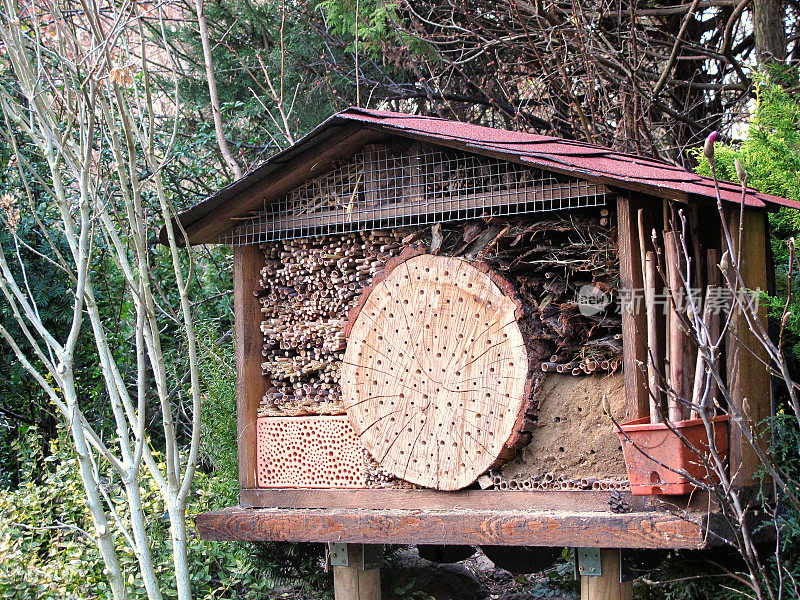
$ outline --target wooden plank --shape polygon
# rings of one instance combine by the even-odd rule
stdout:
[[[580,581],[581,600],[633,600],[633,582],[620,582],[620,550],[605,548],[600,550],[601,570],[601,576],[581,576]]]
[[[627,291],[629,301],[623,301],[622,319],[623,351],[623,372],[626,395],[626,419],[631,420],[649,416],[649,395],[647,385],[647,374],[643,366],[647,364],[647,320],[642,291],[643,287],[642,267],[644,259],[641,255],[638,231],[638,209],[644,209],[644,230],[649,231],[658,224],[661,205],[640,197],[619,195],[617,199],[618,243],[618,250],[620,262],[620,289]],[[645,249],[649,249],[650,242],[646,240]]]
[[[391,509],[399,507],[417,510],[471,509],[476,510],[549,510],[555,507],[564,510],[580,512],[608,510],[609,491],[547,491],[465,490],[446,492],[427,489],[327,489],[323,490],[309,489],[285,488],[281,489],[243,489],[240,493],[241,505],[245,507],[352,509]],[[634,511],[651,511],[663,506],[661,501],[649,496],[633,496],[628,492],[622,492],[621,496]],[[701,499],[696,492],[691,498],[691,506],[699,508],[708,506],[708,498],[704,493]],[[687,507],[686,499],[681,497],[671,500],[683,508]]]
[[[666,513],[636,512],[621,514],[605,512],[451,510],[447,511],[374,510],[253,509],[231,507],[197,515],[196,524],[199,537],[209,540],[346,542],[377,544],[446,544],[568,547],[591,547],[700,549],[719,543],[717,536],[707,533],[707,512],[695,511],[678,516]]]
[[[735,405],[741,412],[746,399],[747,412],[753,424],[758,424],[771,415],[770,375],[767,367],[768,355],[749,328],[743,315],[737,314],[732,318],[730,330],[727,336],[727,363],[728,385]],[[766,214],[756,210],[745,210],[740,268],[743,280],[749,290],[767,290],[766,247],[767,243],[765,222]],[[734,485],[741,486],[752,485],[760,464],[757,454],[733,419],[731,419],[730,460],[731,475]],[[729,225],[735,248],[739,226],[739,210],[730,210]],[[766,330],[766,310],[762,301],[759,308],[759,316]],[[765,450],[769,440],[769,435],[761,435]]]
[[[263,340],[258,325],[261,319],[260,303],[253,293],[257,287],[260,269],[263,263],[263,254],[256,245],[234,247],[233,252],[235,358],[237,369],[236,387],[237,391],[237,424],[239,479],[241,489],[255,487],[256,475],[256,447],[257,433],[256,426],[258,405],[265,391],[265,381],[261,371],[261,353]]]

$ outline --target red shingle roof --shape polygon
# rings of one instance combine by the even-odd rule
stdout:
[[[650,158],[618,152],[604,147],[552,137],[491,128],[432,117],[422,117],[382,111],[348,108],[333,117],[372,124],[401,135],[405,133],[443,143],[457,141],[479,153],[483,151],[499,152],[538,167],[595,179],[624,188],[634,184],[652,189],[655,194],[677,190],[684,193],[716,198],[712,179],[692,173],[680,167]],[[799,208],[799,203],[750,189],[746,197],[746,205],[761,208],[771,204]],[[728,182],[720,182],[721,198],[726,201],[739,203],[741,198],[741,186]]]
[[[192,243],[208,243],[236,225],[235,217],[240,216],[294,187],[296,178],[316,176],[331,160],[315,162],[315,148],[332,148],[345,155],[348,145],[391,135],[410,138],[496,157],[620,188],[644,192],[659,197],[685,199],[693,195],[716,199],[713,180],[690,172],[680,167],[653,159],[619,152],[604,147],[552,137],[491,128],[438,118],[355,108],[351,107],[334,115],[292,146],[276,154],[245,176],[178,216]],[[781,206],[800,208],[800,203],[748,189],[745,205],[760,209]],[[740,204],[742,191],[738,184],[720,181],[720,196],[725,201]],[[352,136],[361,141],[344,140],[347,136]]]

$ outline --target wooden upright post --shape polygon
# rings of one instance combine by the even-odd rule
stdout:
[[[335,600],[381,600],[380,577],[380,564],[370,564],[371,562],[365,554],[376,550],[376,546],[369,546],[361,544],[346,544],[347,566],[333,566]],[[371,552],[378,558],[381,552]]]
[[[649,416],[650,396],[648,390],[646,366],[648,358],[647,339],[647,322],[643,289],[643,279],[642,266],[646,257],[641,256],[638,229],[638,209],[644,209],[644,229],[647,233],[655,227],[660,227],[660,216],[653,209],[653,203],[640,198],[619,195],[617,201],[618,249],[620,264],[620,289],[627,295],[622,300],[623,370],[626,398],[626,418],[630,420]],[[652,241],[644,240],[645,250],[652,248]]]
[[[620,582],[620,549],[600,549],[601,575],[581,575],[580,580],[581,600],[633,600],[633,587],[632,582]]]
[[[254,295],[263,261],[263,256],[257,245],[234,246],[233,252],[234,264],[233,278],[234,294],[235,339],[235,358],[237,370],[236,388],[237,392],[237,428],[239,471],[239,482],[242,489],[254,488],[256,480],[256,444],[257,436],[256,425],[258,404],[264,392],[265,385],[261,370],[262,350],[262,339],[259,327],[261,317],[259,301]]]
[[[768,438],[759,427],[771,413],[770,373],[768,368],[769,360],[766,351],[750,330],[746,318],[739,311],[732,317],[727,339],[727,361],[728,383],[733,402],[746,420],[762,434],[761,444],[766,445]],[[767,290],[767,276],[766,253],[767,244],[765,222],[766,215],[762,212],[745,209],[742,233],[741,264],[740,269],[743,280],[748,290]],[[730,420],[730,473],[735,485],[747,486],[755,483],[755,475],[760,466],[760,460],[735,420]],[[738,242],[739,230],[739,210],[730,210],[729,226],[735,246]],[[762,301],[758,314],[766,330],[766,311]]]

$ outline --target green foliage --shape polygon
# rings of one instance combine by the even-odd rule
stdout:
[[[325,544],[309,543],[265,542],[252,544],[253,564],[256,568],[278,584],[293,586],[307,592],[321,592],[325,595],[331,595],[333,590],[332,570],[326,574],[322,568],[325,551]]]
[[[378,56],[385,40],[390,37],[394,31],[392,23],[397,17],[396,12],[397,4],[393,2],[386,2],[382,0],[361,0],[358,4],[358,14],[356,10],[356,0],[323,0],[316,7],[323,10],[334,31],[346,38],[354,39],[357,33],[360,42],[366,45],[364,49],[376,56]],[[348,51],[354,48],[349,46]]]
[[[75,475],[76,459],[67,453],[62,453],[59,445],[54,441],[50,456],[43,458],[36,428],[22,427],[18,438],[13,441],[12,447],[18,454],[21,466],[19,484],[16,490],[0,494],[0,596],[22,600],[33,599],[45,600],[110,597],[110,592],[103,574],[103,563],[95,546],[80,530],[91,531],[92,525],[81,500],[85,496],[80,479]],[[46,466],[44,473],[39,470],[42,463]]]
[[[0,463],[0,598],[109,598],[100,556],[89,536],[70,528],[76,526],[91,534],[94,527],[83,504],[85,495],[68,442],[59,435],[50,402],[22,369],[5,343],[0,348]],[[231,280],[231,253],[226,247],[200,249],[191,270],[195,280],[191,301],[194,319],[200,326],[201,375],[204,398],[202,449],[203,470],[196,475],[188,515],[238,503],[235,377],[232,345]],[[263,63],[276,85],[280,84],[277,67],[280,61],[280,2],[254,4],[244,1],[207,4],[225,118],[244,163],[259,161],[283,144],[271,117],[279,117],[263,88]],[[321,545],[264,545],[203,542],[195,538],[190,541],[192,583],[196,598],[255,598],[273,594],[275,580],[304,580],[322,588],[330,582],[318,576]],[[216,140],[208,111],[207,86],[199,59],[195,77],[180,80],[185,111],[165,173],[172,202],[181,210],[229,182],[217,159]],[[305,29],[306,19],[295,4],[288,2],[284,38],[286,68],[284,84],[288,106],[298,91],[298,109],[290,125],[295,135],[303,134],[336,109],[328,89],[335,77],[320,76],[312,65],[325,45]],[[111,343],[126,380],[135,381],[135,352],[131,352],[133,303],[97,238],[96,294]],[[10,260],[12,269],[30,272],[30,286],[48,328],[61,340],[72,320],[69,278],[47,261],[23,248],[19,265]],[[150,247],[153,278],[160,300],[157,316],[164,339],[163,351],[171,381],[186,383],[188,358],[178,327],[169,314],[177,296],[174,275],[165,250],[154,242]],[[81,404],[93,427],[108,440],[116,435],[91,336],[83,336],[75,370],[79,373]],[[145,478],[142,492],[157,571],[168,598],[173,579],[167,514]],[[63,243],[48,196],[31,181],[34,207],[23,204],[18,233],[38,252],[50,256],[37,216],[58,243]],[[12,151],[0,141],[0,192],[24,199],[24,186],[12,162]],[[181,384],[170,390],[180,442],[189,441],[191,408]],[[119,481],[110,471],[103,473],[111,500],[124,523],[127,518]],[[193,27],[189,25],[172,40],[202,57]],[[123,536],[116,535],[126,573],[136,574],[134,555]],[[24,341],[5,303],[0,301],[0,318],[18,340]],[[0,241],[9,258],[15,255],[14,240],[6,228],[0,225]],[[20,152],[30,163],[41,164],[29,141],[19,137]],[[165,145],[172,132],[158,121],[153,135]],[[157,414],[157,394],[147,390],[148,413]],[[131,575],[132,597],[143,597],[141,582]],[[163,440],[152,437],[153,450],[158,453]],[[151,218],[149,224],[154,235],[161,224]],[[153,199],[147,188],[143,192],[146,207]],[[264,139],[275,139],[264,148]]]
[[[43,158],[11,124],[5,135],[14,136],[20,156],[15,156],[10,139],[0,136],[0,194],[6,202],[15,203],[19,213],[13,231],[6,223],[9,214],[0,210],[0,244],[15,278],[22,282],[35,300],[36,308],[45,326],[58,339],[65,338],[72,322],[72,297],[69,291],[71,283],[66,274],[53,263],[56,251],[69,260],[70,253],[67,244],[60,235],[53,235],[54,250],[41,231],[41,225],[52,234],[53,226],[57,219],[42,186],[35,178],[22,178],[18,168],[21,159],[35,166],[44,174],[47,170]],[[19,457],[12,447],[19,434],[17,430],[19,426],[36,425],[41,435],[40,440],[43,457],[49,453],[49,441],[56,436],[56,417],[49,399],[28,375],[10,348],[3,341],[0,345],[0,425],[0,489],[16,486],[19,480]],[[83,338],[78,349],[75,368],[78,375],[78,386],[89,400],[84,408],[100,430],[104,403],[97,398],[100,377],[95,350],[87,338]],[[26,338],[13,316],[11,308],[3,298],[0,302],[0,321],[29,356],[33,356]],[[0,85],[8,85],[7,73],[0,71]],[[105,288],[101,286],[99,301],[105,299]]]
[[[235,368],[232,335],[218,341],[213,332],[201,324],[198,334],[203,350],[201,369],[204,396],[203,401],[201,446],[203,463],[213,471],[204,481],[203,494],[212,499],[216,508],[238,504],[238,481]],[[248,568],[253,569],[278,584],[298,586],[307,591],[330,591],[332,586],[331,573],[325,574],[320,566],[324,557],[324,545],[311,543],[243,543],[239,544],[208,542],[204,546],[206,551],[224,556],[228,553],[246,551],[248,555]]]
[[[436,53],[433,47],[417,38],[405,34],[396,27],[399,18],[397,2],[389,0],[359,0],[356,13],[356,0],[323,0],[316,5],[316,9],[322,11],[331,30],[349,42],[345,48],[346,52],[354,52],[356,35],[359,42],[359,51],[365,53],[372,58],[386,63],[386,58],[397,54],[400,47],[415,55],[435,59]]]
[[[111,592],[105,580],[103,562],[97,549],[89,538],[94,528],[83,501],[85,495],[77,470],[76,459],[63,437],[52,441],[48,458],[42,458],[37,429],[26,427],[15,444],[23,466],[20,483],[16,490],[0,495],[0,597],[22,600],[102,599],[111,598]],[[251,549],[243,544],[224,544],[203,542],[192,535],[189,545],[191,575],[196,598],[265,598],[273,592],[274,582],[261,571],[251,557]],[[151,480],[144,479],[142,493],[156,569],[165,586],[162,590],[166,599],[174,596],[168,516]],[[199,473],[195,481],[195,492],[190,501],[189,511],[191,515],[218,507],[225,501],[216,494],[219,487],[212,477]],[[116,541],[132,598],[146,598],[136,565],[136,557],[124,537],[117,532]],[[127,524],[127,515],[120,485],[109,472],[104,479],[106,493],[114,504],[123,523]]]
[[[756,109],[751,120],[747,138],[737,147],[719,143],[715,144],[715,167],[720,178],[737,182],[733,161],[736,155],[749,174],[748,185],[764,192],[800,201],[800,98],[795,91],[790,91],[785,85],[796,85],[800,74],[797,67],[788,67],[774,71],[758,80]],[[696,148],[695,153],[699,163],[698,171],[710,176],[710,168],[702,155],[702,148]],[[800,227],[800,217],[793,213],[791,220],[796,231]]]
[[[344,78],[327,70],[320,59],[324,53],[338,51],[326,46],[315,24],[318,18],[305,3],[270,1],[254,3],[247,0],[233,0],[225,3],[205,2],[216,79],[226,137],[232,143],[235,156],[247,171],[270,155],[289,145],[284,130],[287,125],[294,140],[305,134],[349,100]],[[195,156],[204,156],[207,163],[215,162],[217,149],[209,109],[209,97],[201,44],[196,25],[190,24],[172,32],[172,42],[183,50],[193,68],[179,83],[186,119],[184,142]],[[290,116],[285,127],[278,105]]]
[[[201,445],[202,459],[215,476],[212,482],[220,484],[215,492],[220,494],[229,504],[237,501],[238,481],[236,408],[235,367],[232,344],[232,335],[221,342],[215,339],[213,333],[210,336],[206,325],[201,323],[198,330],[198,338],[203,349],[203,359],[200,364],[203,395],[203,407],[201,417]]]
[[[782,584],[784,597],[796,597],[797,592],[791,580],[800,581],[800,516],[790,503],[786,504],[777,516],[777,525],[780,531],[779,544],[780,565],[775,554],[768,557],[768,565],[773,574],[772,580],[776,589]],[[772,441],[771,446],[771,454],[787,475],[787,479],[793,487],[795,495],[800,493],[800,445],[800,429],[795,415],[779,414],[771,420]],[[778,576],[781,570],[785,574],[782,578]],[[788,578],[785,573],[791,574]]]
[[[800,96],[797,91],[797,85],[800,80],[800,68],[795,66],[774,68],[758,80],[756,109],[751,120],[747,138],[737,146],[715,143],[715,168],[720,179],[738,181],[734,165],[736,157],[748,172],[748,185],[763,192],[800,201]],[[791,315],[787,324],[787,345],[795,361],[800,361],[800,283],[795,272],[793,281],[788,282],[789,253],[787,240],[800,236],[800,212],[784,208],[770,215],[770,236],[775,266],[776,296],[768,301],[774,315],[783,311],[790,284],[792,289]],[[710,175],[710,167],[702,155],[702,147],[694,151],[699,164],[697,170],[704,175]]]

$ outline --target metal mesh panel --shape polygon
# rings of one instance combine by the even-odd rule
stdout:
[[[221,239],[222,243],[240,245],[362,230],[421,225],[479,217],[504,216],[606,205],[606,188],[602,185],[522,166],[503,160],[448,149],[411,147],[401,151],[385,146],[372,145],[365,147],[348,162],[335,170],[311,180],[270,204]]]

